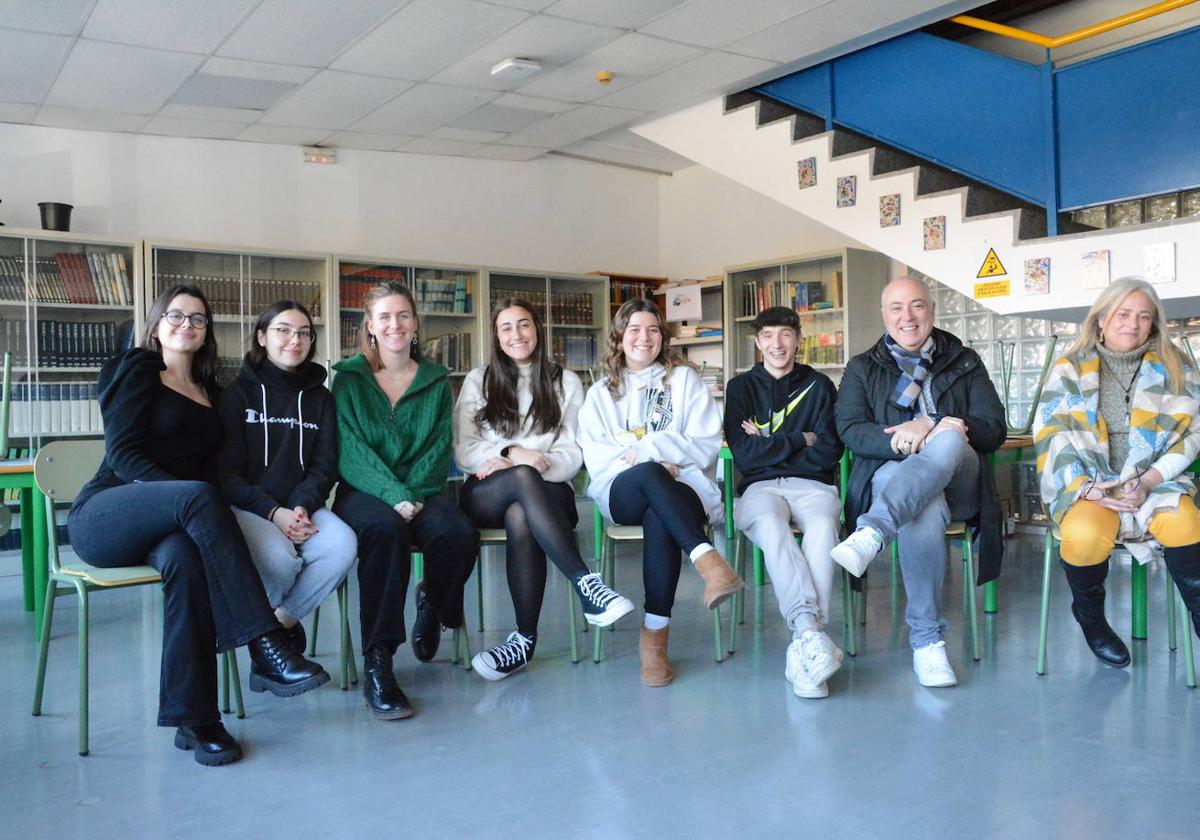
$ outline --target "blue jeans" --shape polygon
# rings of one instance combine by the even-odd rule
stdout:
[[[872,479],[872,503],[869,511],[858,518],[857,527],[872,526],[883,536],[884,543],[898,539],[901,570],[907,597],[905,619],[910,628],[910,644],[915,649],[940,641],[948,624],[941,615],[941,598],[947,562],[945,529],[950,520],[965,520],[977,515],[979,506],[978,489],[980,457],[960,433],[948,431],[936,436],[918,453],[899,461],[889,461],[878,469]]]
[[[216,653],[228,651],[279,627],[232,511],[213,485],[198,481],[135,482],[99,491],[71,511],[67,524],[75,554],[91,565],[108,568],[150,564],[163,578],[164,616],[158,724],[162,726],[204,725],[218,722]]]

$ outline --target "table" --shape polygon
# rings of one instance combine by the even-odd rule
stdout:
[[[35,613],[35,637],[40,638],[48,577],[48,545],[46,535],[46,513],[44,497],[35,484],[32,458],[0,461],[0,489],[20,489],[20,508],[24,609]]]

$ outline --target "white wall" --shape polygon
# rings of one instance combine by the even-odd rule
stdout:
[[[551,156],[527,163],[342,150],[335,166],[302,164],[298,147],[95,132],[0,124],[0,219],[11,226],[39,228],[37,201],[59,201],[75,205],[72,231],[134,238],[165,239],[573,272],[601,270],[638,274],[658,270],[658,176]]]
[[[755,191],[702,166],[694,166],[677,172],[672,178],[662,178],[659,185],[658,240],[659,273],[675,279],[698,278],[720,273],[726,266],[797,256],[850,246],[862,247],[858,242]]]

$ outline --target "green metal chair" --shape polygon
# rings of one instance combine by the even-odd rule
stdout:
[[[335,590],[339,611],[339,646],[340,688],[344,691],[348,690],[349,685],[358,683],[355,655],[349,624],[348,578],[344,578]],[[316,656],[316,651],[320,614],[320,604],[314,609],[311,630],[308,635],[309,640],[308,657]]]
[[[45,497],[49,571],[32,714],[41,715],[44,684],[55,601],[59,595],[75,593],[78,600],[78,666],[79,684],[78,707],[78,751],[80,756],[88,756],[89,682],[89,593],[161,583],[159,572],[148,565],[117,568],[99,568],[80,561],[65,563],[60,559],[54,504],[70,502],[94,474],[104,456],[104,442],[100,440],[73,440],[48,443],[38,451],[34,465],[35,481]],[[238,717],[245,717],[236,657],[227,652],[222,657],[220,672],[224,685],[222,689],[224,711],[228,711],[229,685],[233,684]]]

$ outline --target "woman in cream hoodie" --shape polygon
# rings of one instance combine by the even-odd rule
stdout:
[[[714,609],[745,585],[704,534],[708,523],[722,518],[721,496],[715,482],[715,464],[721,444],[722,416],[698,373],[669,352],[667,326],[653,301],[635,298],[622,305],[613,319],[604,360],[605,376],[589,389],[579,417],[579,438],[590,479],[589,492],[609,520],[619,524],[644,526],[643,571],[646,592],[645,617],[639,643],[643,683],[654,686],[668,685],[674,677],[667,658],[668,626],[681,567],[681,551],[686,552],[705,581],[705,606]]]

